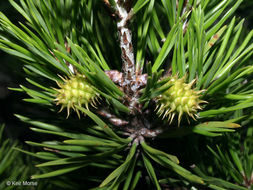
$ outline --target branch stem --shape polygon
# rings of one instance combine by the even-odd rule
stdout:
[[[122,86],[125,93],[127,97],[125,103],[129,105],[128,106],[134,113],[134,108],[138,101],[138,86],[136,82],[136,77],[137,79],[135,68],[135,63],[133,47],[132,40],[132,35],[131,31],[128,26],[128,22],[132,15],[131,8],[129,12],[129,4],[131,4],[131,1],[121,0],[115,0],[116,5],[116,9],[119,16],[119,21],[118,19],[117,25],[119,36],[121,52],[122,62],[123,60],[122,67],[123,75],[122,82]]]

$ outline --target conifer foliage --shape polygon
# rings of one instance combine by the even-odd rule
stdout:
[[[173,139],[189,135],[196,136],[203,135],[207,138],[219,136],[226,132],[233,132],[244,123],[252,118],[250,109],[253,105],[252,82],[250,77],[253,67],[248,61],[252,53],[253,45],[251,41],[253,30],[245,36],[241,36],[244,21],[231,16],[243,0],[156,0],[41,0],[9,0],[12,5],[25,20],[16,25],[0,12],[0,49],[21,59],[29,85],[11,89],[28,94],[25,102],[48,109],[50,117],[37,117],[21,115],[15,115],[21,120],[31,125],[31,130],[49,137],[50,141],[27,142],[29,145],[44,148],[44,152],[30,153],[40,159],[42,163],[36,166],[48,168],[44,174],[32,175],[32,179],[56,177],[71,172],[81,172],[83,180],[88,182],[81,188],[110,189],[139,189],[147,186],[152,189],[164,189],[178,186],[195,189],[246,189],[244,184],[236,185],[214,177],[210,178],[197,169],[192,169],[180,162],[176,155],[172,155],[170,143]],[[206,148],[210,158],[212,153]]]

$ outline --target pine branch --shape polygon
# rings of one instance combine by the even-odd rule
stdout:
[[[151,147],[154,139],[157,138],[154,144],[163,149],[158,138],[176,138],[195,133],[211,137],[220,136],[224,132],[232,132],[241,125],[233,123],[248,117],[249,109],[253,107],[252,98],[252,82],[247,78],[253,71],[253,66],[243,66],[244,62],[252,53],[253,45],[249,44],[253,35],[253,31],[249,33],[244,42],[237,46],[243,21],[236,25],[236,18],[232,20],[228,27],[222,25],[239,5],[242,0],[237,1],[228,11],[228,6],[233,0],[227,0],[207,6],[209,1],[196,1],[182,0],[170,1],[140,0],[136,1],[126,0],[78,1],[60,1],[45,0],[40,2],[29,0],[23,0],[20,5],[10,1],[28,21],[29,28],[21,24],[21,28],[11,23],[4,15],[0,13],[0,27],[8,36],[0,33],[0,49],[26,60],[25,70],[29,77],[28,82],[41,90],[36,90],[21,86],[20,91],[27,93],[31,98],[26,101],[48,106],[54,112],[59,104],[69,114],[69,120],[56,114],[57,121],[46,118],[51,123],[46,123],[23,117],[19,118],[33,126],[32,131],[58,136],[54,141],[38,143],[28,141],[30,145],[43,147],[47,154],[33,154],[34,156],[49,160],[38,167],[53,166],[60,168],[34,177],[35,178],[53,177],[85,167],[98,167],[102,172],[105,168],[116,169],[100,184],[107,189],[121,188],[125,180],[124,189],[133,189],[140,177],[130,180],[137,167],[142,172],[146,168],[151,181],[160,189],[161,177],[170,177],[167,172],[181,176],[179,182],[185,181],[201,185],[211,182],[194,175],[180,166],[177,157]],[[137,47],[133,47],[132,31],[137,31]],[[86,115],[79,121],[69,112],[74,110],[80,118],[80,113]],[[71,10],[71,17],[62,20],[65,10]],[[110,16],[105,17],[102,6],[106,6]],[[147,73],[142,74],[143,65],[147,61]],[[157,173],[151,162],[161,165]],[[101,100],[100,105],[92,105],[99,96]],[[84,175],[90,177],[90,170],[83,169]],[[144,162],[139,159],[139,153],[143,154]],[[121,62],[122,70],[111,70],[119,67]],[[41,76],[52,81],[41,80]],[[118,44],[115,39],[118,31]],[[165,184],[170,180],[164,179]],[[226,14],[221,16],[225,9]]]

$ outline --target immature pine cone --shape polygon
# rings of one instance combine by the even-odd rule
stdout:
[[[200,93],[204,91],[205,90],[197,91],[193,89],[192,88],[193,84],[195,83],[196,79],[192,81],[188,84],[185,83],[185,80],[186,76],[182,77],[179,80],[177,76],[173,76],[167,83],[167,85],[173,85],[166,91],[157,98],[158,102],[157,108],[156,109],[159,116],[163,115],[163,119],[167,117],[171,124],[175,115],[178,115],[178,127],[179,125],[183,114],[186,114],[189,123],[189,119],[188,116],[190,116],[195,120],[196,120],[194,116],[198,117],[196,113],[198,109],[202,109],[200,106],[201,103],[207,103],[207,102],[199,99],[200,95]]]
[[[59,89],[55,89],[58,93],[56,94],[56,98],[55,100],[57,105],[61,105],[61,107],[60,111],[62,111],[66,106],[67,110],[67,117],[69,116],[70,110],[71,108],[77,112],[79,118],[81,116],[80,115],[76,106],[81,106],[85,105],[85,106],[88,110],[88,105],[91,104],[94,108],[95,106],[95,101],[96,99],[99,95],[94,89],[90,83],[87,80],[85,76],[79,74],[71,76],[68,80],[63,78],[61,79],[65,82],[63,83],[57,83],[60,88]]]

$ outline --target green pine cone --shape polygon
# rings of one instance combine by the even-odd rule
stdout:
[[[81,106],[85,105],[85,106],[88,110],[88,105],[91,104],[94,108],[96,103],[95,101],[99,95],[94,89],[90,83],[87,80],[85,76],[78,74],[79,75],[74,75],[67,79],[62,78],[64,82],[65,83],[57,83],[60,88],[59,89],[55,89],[58,93],[55,95],[56,97],[55,101],[57,105],[61,105],[61,107],[60,111],[62,111],[66,106],[67,110],[67,117],[69,116],[70,110],[71,108],[77,112],[79,118],[81,116],[80,115],[76,106]]]
[[[176,115],[178,115],[178,126],[179,126],[181,119],[184,114],[186,114],[186,116],[189,123],[189,116],[196,120],[195,117],[197,117],[197,110],[202,109],[200,105],[202,103],[207,103],[207,102],[199,99],[200,97],[200,93],[204,91],[204,90],[197,91],[193,89],[192,88],[196,80],[196,79],[191,82],[192,83],[186,84],[185,81],[186,76],[182,77],[179,80],[177,76],[173,76],[167,83],[167,85],[173,85],[167,90],[157,98],[158,102],[157,108],[157,113],[164,118],[167,118],[170,122],[171,123]]]

